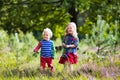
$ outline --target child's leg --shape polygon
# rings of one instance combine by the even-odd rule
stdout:
[[[47,60],[47,64],[51,71],[54,72],[54,70],[52,62],[52,58],[48,58]]]
[[[54,69],[53,64],[48,64],[48,66],[53,73],[54,71]]]
[[[64,67],[64,71],[68,73],[69,73],[69,63],[67,62],[65,62]]]
[[[65,70],[68,74],[69,73],[73,71],[73,65],[69,63],[66,62],[64,65],[64,72]]]
[[[74,71],[73,70],[73,66],[74,65],[70,64],[69,65],[70,72]]]
[[[40,68],[41,70],[45,70],[46,64],[45,60],[42,56],[40,59]]]

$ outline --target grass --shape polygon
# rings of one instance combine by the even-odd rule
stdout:
[[[120,64],[119,59],[115,60],[114,65],[113,63],[112,67],[109,61],[108,63],[109,59],[104,60],[103,62],[99,62],[99,63],[94,61],[90,62],[92,61],[85,62],[88,60],[84,59],[84,55],[81,54],[80,58],[79,56],[79,60],[78,64],[74,65],[74,72],[69,74],[64,71],[63,70],[63,65],[62,65],[58,63],[60,55],[61,55],[59,51],[56,55],[56,57],[53,61],[54,67],[55,67],[55,71],[54,73],[50,73],[49,70],[45,70],[47,71],[43,73],[42,74],[39,68],[39,56],[31,59],[32,60],[28,61],[21,56],[20,58],[24,60],[20,60],[19,64],[16,63],[16,59],[14,53],[3,54],[2,53],[0,58],[2,61],[0,63],[0,69],[3,69],[0,72],[0,80],[31,80],[38,80],[36,79],[45,80],[95,80],[105,80],[103,79],[109,80],[113,80],[113,78],[118,79],[120,78],[119,74],[120,70],[119,65]],[[106,72],[110,71],[111,70],[114,74],[115,72],[115,76],[111,76],[111,74],[108,75],[110,76],[106,76]],[[98,64],[102,63],[101,64],[101,65]]]
[[[85,50],[89,48],[89,46],[83,41],[80,42],[78,53],[78,58],[79,56],[78,63],[75,65],[73,65],[74,69],[75,70],[71,73],[66,73],[66,71],[62,68],[64,68],[63,65],[58,63],[60,57],[62,53],[62,51],[58,51],[53,62],[54,67],[56,72],[52,73],[47,69],[44,72],[40,71],[39,66],[39,55],[36,57],[32,56],[33,52],[32,52],[34,47],[37,42],[31,34],[28,34],[21,37],[21,42],[20,43],[16,43],[15,38],[12,34],[12,36],[9,41],[8,34],[6,38],[6,36],[1,37],[0,39],[2,43],[0,45],[0,80],[119,80],[120,78],[120,55],[118,54],[116,54],[116,55],[102,58],[97,56],[97,54],[93,51],[95,50],[89,50],[88,52],[84,52]],[[58,47],[61,43],[60,41],[59,38],[55,43]],[[8,41],[4,42],[4,40],[5,39]],[[5,33],[4,34],[5,36]]]

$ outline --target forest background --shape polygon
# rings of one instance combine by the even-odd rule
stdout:
[[[108,80],[115,79],[120,79],[120,61],[119,63],[120,57],[120,46],[119,48],[120,42],[120,1],[118,0],[64,0],[0,0],[0,70],[1,79],[6,79],[11,80],[11,78],[20,79],[26,78],[28,79],[30,78],[34,80],[37,75],[37,78],[48,79],[49,76],[39,76],[38,78],[39,71],[37,70],[39,67],[38,63],[39,65],[38,57],[36,58],[32,56],[34,47],[37,43],[42,37],[41,35],[44,28],[48,27],[54,32],[52,40],[54,40],[57,48],[61,45],[61,40],[64,35],[64,31],[66,26],[69,22],[74,22],[77,24],[77,28],[78,34],[80,41],[78,53],[80,58],[80,63],[76,66],[77,68],[75,72],[73,72],[73,76],[71,78],[76,80],[79,79],[83,80],[82,78],[86,79],[94,78],[99,79],[102,75],[103,79],[107,77],[108,77]],[[58,80],[59,79],[66,79],[69,75],[70,74],[62,75],[61,70],[62,72],[62,66],[56,66],[59,65],[57,61],[60,56],[62,52],[62,51],[57,50],[56,59],[55,58],[56,73],[55,75],[51,77],[51,80],[53,79],[53,77]],[[37,64],[35,66],[31,65],[33,64]],[[37,67],[34,70],[33,67]]]

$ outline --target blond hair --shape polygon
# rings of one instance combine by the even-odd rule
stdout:
[[[69,22],[71,23],[67,23],[69,24],[66,26],[71,25],[73,29],[73,31],[74,31],[72,35],[75,37],[77,37],[78,32],[77,34],[77,28],[75,23],[73,22]],[[69,34],[68,33],[67,30],[67,26],[66,28],[65,31],[65,35]]]
[[[51,30],[52,29],[46,28],[44,29],[42,34],[44,34],[44,32],[48,32],[50,36],[50,38],[51,38],[53,34]]]

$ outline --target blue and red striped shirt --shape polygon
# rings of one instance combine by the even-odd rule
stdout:
[[[40,56],[43,57],[48,57],[46,58],[50,57],[54,58],[55,50],[56,52],[55,47],[53,41],[49,40],[48,41],[46,40],[41,40],[38,44],[36,48],[34,50],[35,52],[39,52],[37,51],[41,48],[40,52]]]

